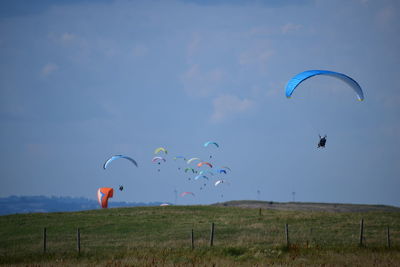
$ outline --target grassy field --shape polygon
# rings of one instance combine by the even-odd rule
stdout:
[[[216,206],[170,206],[166,207],[147,207],[121,208],[65,213],[27,214],[0,216],[0,264],[13,265],[66,265],[117,266],[121,265],[142,266],[183,266],[187,265],[214,266],[294,265],[307,266],[313,265],[384,266],[400,266],[400,212],[375,211],[369,212],[336,212],[277,210],[263,209],[260,217],[259,209]],[[358,247],[360,218],[364,218],[364,247]],[[76,253],[76,230],[79,226],[81,233],[81,254]],[[211,222],[215,222],[215,238],[213,247],[209,246]],[[43,253],[43,227],[47,228],[47,252]],[[286,222],[289,226],[290,247],[286,248],[285,229]],[[387,248],[386,226],[390,226],[391,238],[391,248]],[[195,249],[191,249],[190,234],[194,229]]]

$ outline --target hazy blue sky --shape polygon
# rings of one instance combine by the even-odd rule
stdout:
[[[180,204],[208,203],[237,199],[257,199],[257,189],[261,200],[290,201],[295,190],[297,201],[389,204],[400,206],[400,85],[400,2],[387,0],[231,1],[76,1],[9,1],[0,2],[0,196],[18,195],[77,196],[95,198],[97,187],[125,185],[125,191],[115,193],[114,201],[174,201],[174,192],[193,191],[197,197],[178,198]],[[190,180],[177,168],[181,165],[171,159],[178,155],[207,158],[212,153],[215,166],[228,165],[233,171],[224,177],[231,182],[215,188],[210,181],[204,190],[198,190],[203,182]],[[345,73],[357,80],[364,89],[366,100],[358,103],[355,93],[344,83],[331,77],[317,77],[302,84],[290,99],[286,99],[283,91],[287,81],[296,74],[309,69],[326,69]],[[169,150],[167,161],[158,173],[156,165],[151,163],[154,149],[162,145]],[[107,170],[102,169],[103,162],[112,154],[125,154],[137,160],[139,168],[123,160],[113,162]],[[327,149],[317,149],[318,134],[328,134]],[[209,140],[219,142],[220,149],[204,148],[203,143]]]

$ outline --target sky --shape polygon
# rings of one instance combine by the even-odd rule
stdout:
[[[0,197],[15,195],[65,196],[95,198],[98,187],[112,187],[116,189],[113,201],[149,202],[162,201],[180,204],[206,204],[231,200],[254,199],[283,202],[287,201],[400,205],[400,120],[400,86],[398,82],[400,71],[400,2],[393,0],[339,0],[201,1],[197,0],[155,1],[106,0],[102,1],[50,1],[4,0],[0,5]],[[361,103],[348,85],[335,78],[320,76],[307,80],[296,89],[291,100],[285,97],[285,84],[296,74],[309,69],[331,70],[347,74],[361,84],[366,99]],[[197,180],[181,171],[188,166],[185,162],[172,159],[176,156],[197,157],[212,162],[214,174],[223,166],[230,166],[231,172],[209,176],[209,181]],[[105,171],[102,167],[106,159],[118,153],[136,159],[138,167],[123,159],[112,162]],[[166,162],[159,165],[151,162],[157,147],[167,148]],[[328,136],[326,148],[317,150],[318,134]],[[216,141],[220,147],[202,145],[207,141]],[[227,182],[216,187],[212,183],[224,178]],[[185,191],[193,192],[195,196],[178,196]],[[122,192],[116,190],[120,184],[125,186]]]

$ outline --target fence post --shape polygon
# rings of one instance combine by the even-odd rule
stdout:
[[[47,252],[46,251],[46,227],[44,227],[43,230],[43,253]]]
[[[285,227],[286,242],[287,249],[288,247],[289,249],[290,244],[289,239],[289,232],[288,225],[286,222]]]
[[[261,218],[262,214],[262,210],[263,209],[259,208],[259,215]]]
[[[362,247],[363,245],[363,237],[364,225],[364,221],[365,220],[361,219],[360,224],[360,231],[359,246]]]
[[[214,223],[212,223],[211,226],[210,242],[210,246],[213,246],[214,232]]]
[[[309,238],[307,240],[307,247],[311,246],[311,245],[313,242],[313,228],[310,228],[309,234]]]
[[[390,229],[388,225],[387,228],[387,245],[389,249],[391,247],[390,236]]]
[[[194,233],[192,228],[191,230],[191,248],[193,251],[194,247]]]
[[[80,242],[80,228],[77,228],[77,251],[79,254],[81,249]]]

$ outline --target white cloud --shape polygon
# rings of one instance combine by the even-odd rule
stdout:
[[[397,17],[396,8],[389,6],[388,6],[379,10],[376,16],[377,23],[382,27],[393,27],[393,25],[396,21]]]
[[[188,94],[196,96],[209,96],[212,92],[216,91],[221,84],[224,78],[225,73],[222,69],[216,68],[209,71],[202,71],[198,64],[193,65],[182,75],[181,80],[184,86],[184,89]]]
[[[48,76],[57,70],[58,70],[59,67],[56,64],[52,63],[48,63],[42,68],[41,72],[42,76]]]
[[[265,96],[269,98],[280,97],[281,97],[282,92],[282,88],[285,88],[285,82],[269,82],[267,88],[267,89],[265,92]]]
[[[60,38],[60,41],[64,42],[62,43],[67,43],[72,41],[76,39],[76,35],[75,35],[71,33],[63,33]]]
[[[211,122],[220,122],[226,118],[231,117],[237,114],[245,112],[254,106],[254,102],[248,99],[241,99],[234,95],[225,94],[218,97],[214,98],[213,103],[213,107],[214,111],[211,117]]]
[[[383,100],[382,102],[386,108],[395,109],[399,109],[400,105],[400,94],[396,93],[385,96],[382,96]]]
[[[33,114],[29,112],[28,111],[26,107],[26,106],[13,100],[10,100],[5,102],[0,105],[0,114],[5,118],[13,120],[18,119],[26,119],[28,116],[30,119]]]
[[[302,29],[303,27],[303,26],[299,24],[288,23],[283,26],[282,26],[281,30],[283,34],[288,34],[294,32],[296,32]]]
[[[33,143],[29,143],[25,145],[24,145],[26,154],[29,154],[37,156],[46,156],[51,150],[49,149],[49,145],[43,144]]]
[[[261,26],[263,27],[254,27],[251,29],[250,30],[250,35],[271,35],[275,33],[276,33],[276,29],[275,31],[274,28],[270,27]]]
[[[275,53],[272,49],[268,48],[268,44],[262,43],[260,43],[255,45],[255,47],[253,47],[241,53],[238,58],[239,64],[246,67],[255,68],[263,72],[265,72],[266,71],[271,58]]]
[[[201,39],[200,35],[196,33],[192,38],[189,44],[188,43],[187,52],[187,57],[189,60],[190,61],[194,55],[199,49],[200,43],[201,43]]]
[[[88,39],[80,35],[73,33],[69,32],[59,33],[52,32],[48,34],[49,39],[56,44],[59,45],[64,48],[74,48],[81,53],[82,51],[87,49],[90,47],[90,43],[94,41],[89,39]],[[95,40],[95,44],[99,44],[99,40]]]
[[[145,45],[141,44],[138,44],[133,47],[132,52],[133,57],[138,57],[145,56],[147,53],[148,49]]]
[[[268,59],[274,54],[273,51],[269,50],[264,50],[260,51],[254,50],[250,50],[241,54],[239,59],[239,63],[242,65],[257,64],[255,63],[261,64],[263,65],[267,63]]]
[[[69,32],[59,33],[52,32],[48,34],[49,39],[54,42],[59,44],[66,45],[78,42],[80,39],[77,35]]]

